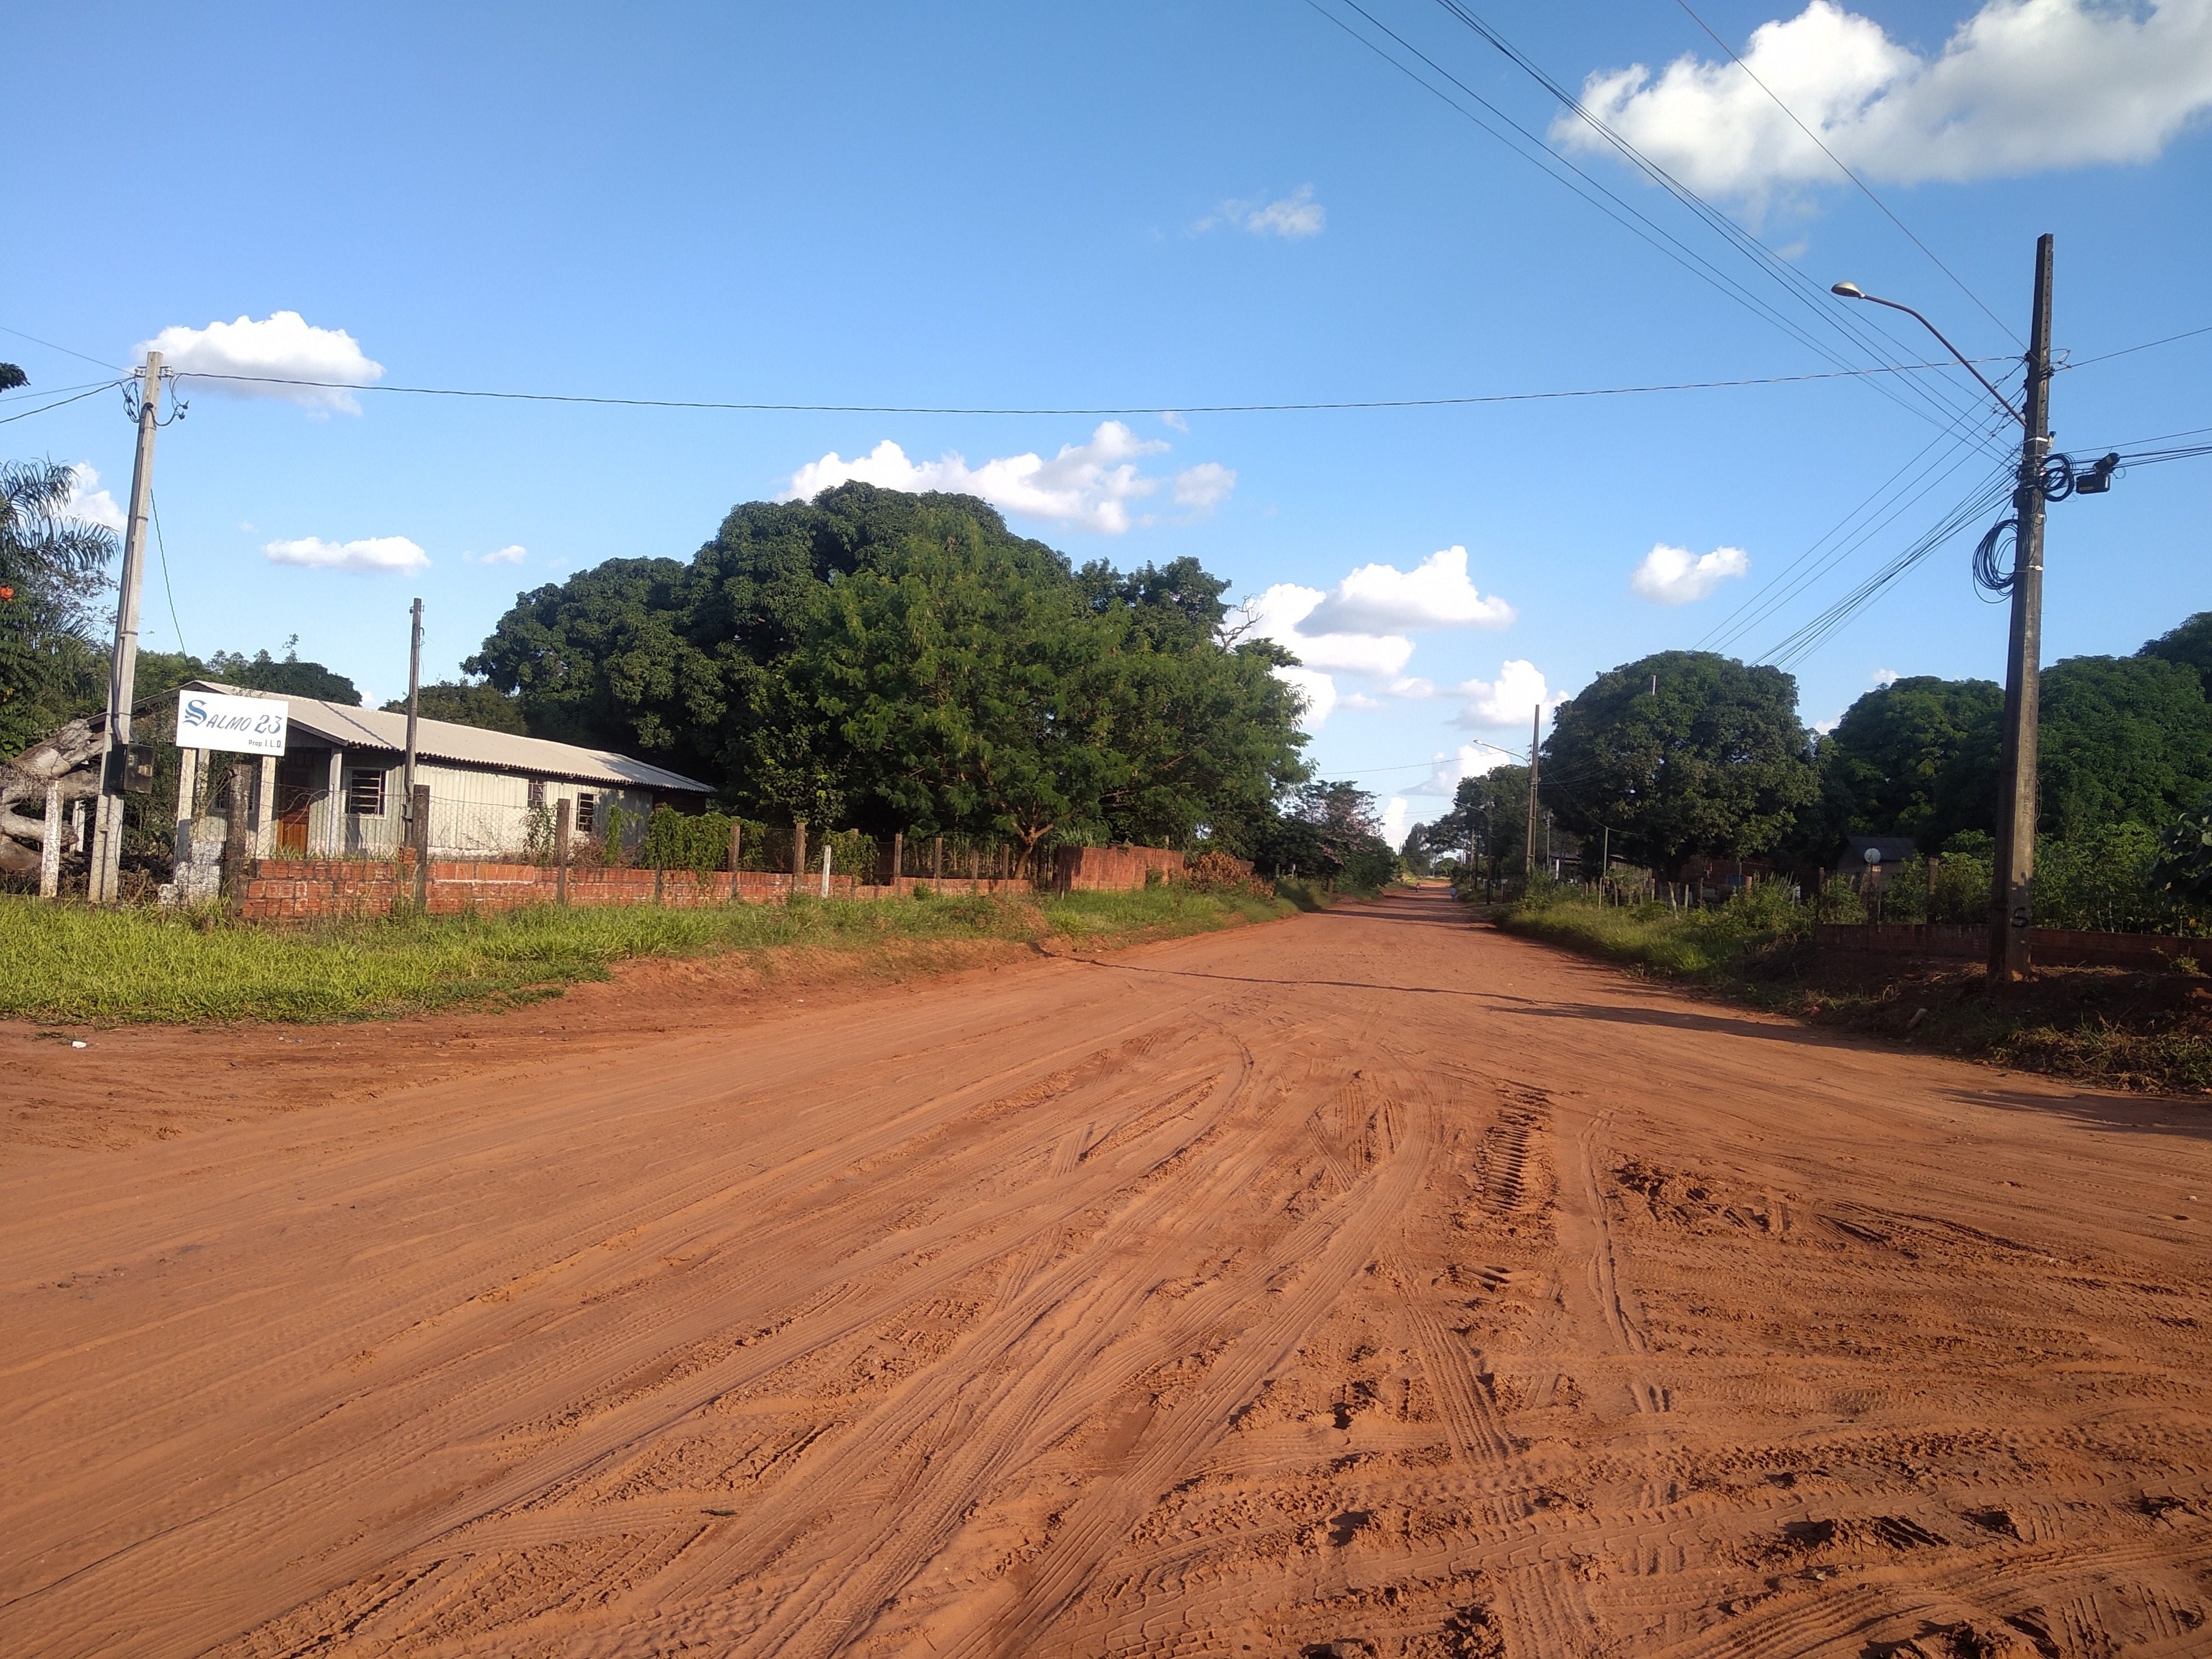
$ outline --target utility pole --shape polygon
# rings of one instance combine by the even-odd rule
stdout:
[[[1526,831],[1526,855],[1524,860],[1524,874],[1533,875],[1536,864],[1536,836],[1538,809],[1538,787],[1541,707],[1540,701],[1535,706],[1532,717],[1532,735]]]
[[[114,751],[129,746],[146,534],[162,369],[161,353],[149,352],[140,373],[137,433],[125,536],[101,761],[100,789],[96,801],[88,880],[89,901],[95,903],[113,903],[119,896],[119,863],[125,825],[124,765]]]
[[[420,657],[422,635],[422,601],[417,597],[411,604],[410,650],[403,791],[403,830],[409,845],[415,840],[416,785]]]
[[[2047,233],[2037,243],[2031,329],[2024,393],[2025,434],[2015,506],[2015,545],[1996,839],[1992,872],[1991,922],[1988,968],[1990,982],[2004,986],[2024,981],[2029,967],[2038,799],[2038,724],[2039,714],[2039,664],[2045,503],[2041,487],[2042,469],[2050,450],[2049,404],[2054,238]]]

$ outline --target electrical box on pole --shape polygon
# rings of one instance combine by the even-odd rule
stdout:
[[[151,478],[163,370],[161,353],[149,352],[140,372],[136,414],[137,433],[126,526],[100,767],[100,787],[95,801],[88,878],[88,899],[94,903],[113,903],[119,896],[119,866],[125,824],[125,797],[129,781],[121,758],[129,752],[145,541],[149,512]]]

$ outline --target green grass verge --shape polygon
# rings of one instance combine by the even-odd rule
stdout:
[[[251,1018],[301,1021],[392,1015],[484,1000],[530,999],[583,980],[604,979],[616,961],[805,947],[854,951],[898,940],[1030,940],[1054,933],[1099,944],[1193,933],[1291,914],[1291,902],[1207,895],[1171,886],[1132,893],[1079,893],[1030,902],[953,894],[873,902],[799,897],[786,906],[743,904],[710,909],[536,908],[460,915],[336,921],[283,929],[230,924],[206,915],[133,908],[104,910],[0,896],[0,1014],[51,1021],[184,1022]]]
[[[1700,983],[1733,999],[1828,1026],[2006,1066],[2075,1078],[2108,1086],[2163,1093],[2212,1090],[2212,988],[2185,975],[2087,969],[2047,971],[2016,991],[1991,992],[1979,968],[1824,954],[1808,944],[1803,913],[1772,889],[1735,898],[1717,910],[1677,912],[1662,904],[1611,908],[1577,898],[1516,904],[1497,912],[1500,927],[1673,979]]]

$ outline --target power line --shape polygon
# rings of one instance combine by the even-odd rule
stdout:
[[[1789,318],[1572,161],[1557,153],[1530,131],[1355,0],[1340,2],[1460,92],[1523,141],[1519,143],[1315,0],[1306,0],[1314,10],[1403,75],[1530,164],[1703,281],[1840,369],[1850,366]],[[1930,404],[1936,424],[1955,429],[1965,415],[1923,387],[1911,389]],[[1850,331],[1861,325],[1856,319],[1838,319],[1832,307],[1823,303],[1814,314],[1863,349],[1867,343]],[[1924,419],[1932,415],[1871,381],[1885,398]]]
[[[32,417],[94,396],[113,387],[120,382],[110,381],[94,386],[72,396],[61,398],[34,409],[27,410],[0,417],[1,425]]]
[[[149,499],[155,526],[164,582],[164,588],[179,651],[189,656],[189,652],[184,642],[174,605],[173,593],[166,555],[166,545],[158,509],[158,500],[149,486]]]
[[[1670,194],[1824,325],[1863,351],[1885,356],[1860,316],[1838,311],[1826,294],[1699,194],[1678,179],[1595,115],[1582,100],[1460,0],[1437,0],[1442,9],[1500,53],[1580,119],[1650,181]],[[1911,390],[1949,417],[1936,423],[1955,426],[1966,418],[1966,410],[1936,396],[1928,387],[1908,382]],[[1881,337],[1893,348],[1899,343],[1884,319],[1875,318]]]
[[[2063,366],[2067,370],[2077,369],[2089,365],[2204,334],[2212,332],[2212,325],[2207,325],[2149,342],[2100,354],[2096,356],[2069,362]]]
[[[0,325],[0,331],[95,365],[106,368],[120,371],[121,367],[40,338],[4,325]]]
[[[1183,414],[1310,412],[1464,406],[1733,388],[1917,373],[1950,368],[1950,362],[1927,362],[1762,377],[1543,392],[1428,398],[1206,405],[1188,404],[1048,408],[868,405],[668,399],[356,383],[185,370],[172,372],[168,378],[462,398],[713,411],[985,416],[1139,416],[1170,411]]]
[[[1902,220],[1848,164],[1844,162],[1750,67],[1719,34],[1684,0],[1677,0],[1677,3],[1745,74],[1837,167],[1948,278],[2010,337],[2018,342],[2018,337]]]

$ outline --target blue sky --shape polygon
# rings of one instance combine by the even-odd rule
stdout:
[[[41,9],[11,21],[6,151],[50,204],[0,283],[0,354],[33,375],[0,416],[108,372],[23,335],[120,367],[165,331],[189,362],[258,362],[390,385],[736,402],[1146,410],[1119,417],[738,413],[461,400],[368,389],[321,407],[188,382],[189,415],[162,434],[156,477],[173,608],[156,562],[144,611],[149,648],[300,647],[384,698],[404,688],[407,600],[426,599],[430,674],[450,674],[520,590],[612,556],[690,555],[733,503],[848,475],[993,492],[1018,530],[1122,565],[1196,554],[1315,664],[1316,761],[1426,817],[1487,743],[1525,746],[1529,708],[1643,653],[1696,644],[1934,441],[1944,482],[1729,649],[1754,659],[1936,520],[1995,465],[1909,390],[1856,380],[1446,408],[1182,415],[1197,405],[1461,397],[1785,376],[1930,358],[1910,322],[1855,307],[1856,343],[1699,220],[1592,142],[1553,97],[1432,0],[1197,5],[680,8]],[[1712,3],[1699,13],[2002,322],[1999,325],[1837,171],[1680,6],[1648,1],[1486,9],[1497,31],[1818,288],[1842,277],[1920,306],[1976,356],[2018,352],[2036,234],[2057,234],[2057,342],[2078,360],[2212,324],[2212,0],[2084,11],[2077,0],[1785,8]],[[2212,465],[2140,468],[2106,497],[2052,509],[2046,656],[2128,650],[2212,600],[2203,572]],[[1825,723],[1885,672],[2001,676],[2004,620],[1969,584],[1970,531],[1799,663],[1802,714]],[[2052,418],[2064,449],[2212,425],[2212,332],[2061,375]],[[1827,349],[1826,356],[1654,250],[1371,52],[1339,22],[1485,99]],[[86,463],[116,501],[128,489],[131,431],[112,392],[1,427],[0,453]],[[1960,412],[1979,395],[1954,372],[1913,377]]]

